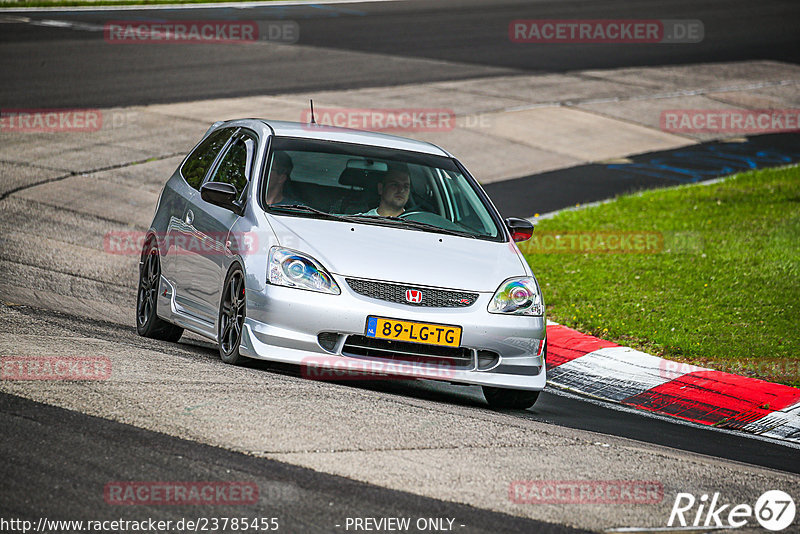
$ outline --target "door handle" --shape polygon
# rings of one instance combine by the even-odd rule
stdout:
[[[190,226],[193,222],[194,216],[192,209],[188,210],[185,216],[185,223]]]

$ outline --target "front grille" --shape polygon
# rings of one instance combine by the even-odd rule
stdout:
[[[478,299],[478,294],[469,292],[428,288],[424,287],[346,278],[347,283],[356,293],[373,298],[412,306],[446,308],[457,308],[471,306]],[[406,290],[420,291],[422,297],[420,302],[416,303],[410,302],[406,299]]]
[[[342,350],[343,356],[375,358],[429,365],[442,365],[457,369],[470,369],[474,368],[472,350],[467,348],[448,347],[379,339],[358,335],[349,335],[346,340]]]

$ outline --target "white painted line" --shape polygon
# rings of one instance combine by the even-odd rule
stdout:
[[[97,31],[101,32],[105,30],[103,25],[87,23],[76,21],[67,21],[47,19],[43,19],[39,20],[35,19],[28,19],[26,23],[34,26],[55,27],[86,31]]]
[[[531,217],[527,219],[534,224],[538,221],[550,219],[562,212],[577,211],[612,202],[617,199],[612,198],[599,201],[582,204],[561,209],[541,214],[537,217]]]
[[[394,2],[403,0],[294,0],[290,1],[269,1],[206,3],[188,4],[131,5],[77,6],[41,7],[11,8],[0,8],[0,12],[62,12],[85,11],[105,11],[166,10],[195,9],[213,9],[220,8],[243,9],[266,7],[270,7],[315,5],[388,2]]]

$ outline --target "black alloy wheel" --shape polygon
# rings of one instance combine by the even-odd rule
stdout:
[[[244,273],[238,265],[230,273],[223,288],[218,325],[219,325],[218,334],[220,354],[221,358],[225,363],[234,364],[240,363],[243,358],[239,352],[246,311],[245,300]]]
[[[151,240],[146,244],[141,257],[139,272],[139,281],[137,294],[136,319],[137,333],[142,336],[155,339],[175,342],[180,338],[183,332],[182,328],[167,322],[157,316],[157,302],[161,276],[159,251],[157,245]]]

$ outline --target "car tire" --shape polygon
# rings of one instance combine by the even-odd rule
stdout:
[[[538,399],[540,391],[517,390],[493,387],[489,386],[482,386],[484,396],[491,408],[498,409],[526,409],[532,407]]]
[[[174,325],[159,318],[157,314],[157,304],[161,273],[160,268],[160,257],[157,245],[151,239],[145,246],[143,252],[139,270],[139,281],[137,293],[136,316],[137,333],[144,337],[166,341],[175,342],[183,335],[183,328]]]
[[[233,365],[241,363],[244,359],[240,354],[239,349],[244,321],[246,314],[245,298],[244,275],[242,269],[238,265],[231,270],[226,278],[220,302],[218,325],[218,341],[220,356],[223,362]]]

